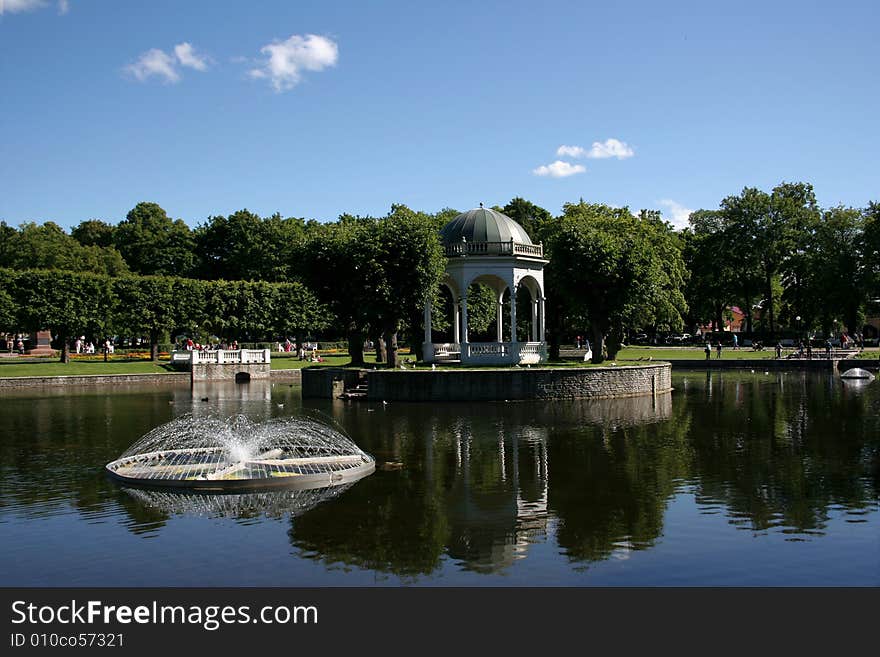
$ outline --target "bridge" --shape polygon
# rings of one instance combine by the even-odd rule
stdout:
[[[173,351],[171,355],[171,362],[173,366],[188,369],[191,373],[191,381],[232,380],[239,382],[247,382],[253,379],[270,379],[271,358],[269,349],[260,350],[242,349],[239,350],[195,350]]]

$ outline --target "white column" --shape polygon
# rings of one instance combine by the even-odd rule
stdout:
[[[511,308],[510,312],[511,326],[511,342],[514,343],[517,341],[516,328],[516,285],[511,288],[510,300],[511,298]]]
[[[461,296],[461,329],[460,333],[461,335],[462,353],[464,354],[465,351],[464,346],[468,341],[468,326],[467,303],[467,295],[465,294]]]
[[[460,321],[459,304],[459,300],[454,298],[453,301],[453,341],[456,345],[460,343]]]
[[[501,343],[503,340],[503,303],[500,299],[497,303],[496,321],[497,325],[497,342]]]
[[[540,342],[545,342],[545,338],[546,320],[545,316],[546,310],[546,297],[540,297],[538,302],[539,306],[538,310],[539,324],[539,331],[538,338]]]
[[[429,345],[432,341],[432,326],[431,305],[431,301],[429,300],[425,303],[424,316],[424,343]]]
[[[531,341],[534,342],[538,341],[538,303],[539,303],[537,299],[531,299],[531,309],[532,313],[531,330]]]

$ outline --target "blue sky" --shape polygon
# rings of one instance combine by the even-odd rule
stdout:
[[[139,201],[152,200],[191,225],[246,207],[257,213],[333,220],[342,212],[382,215],[397,201],[427,211],[504,203],[517,194],[558,213],[564,202],[579,200],[662,210],[669,219],[681,222],[688,209],[715,208],[723,197],[753,185],[768,190],[783,180],[812,182],[821,205],[861,205],[880,198],[878,107],[880,96],[880,41],[876,37],[880,2],[457,2],[278,2],[58,0],[0,0],[0,218],[12,223],[53,220],[68,228],[93,217],[116,223]]]

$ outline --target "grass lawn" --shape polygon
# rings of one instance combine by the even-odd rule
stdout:
[[[703,347],[650,347],[632,346],[622,349],[616,356],[616,360],[647,360],[647,359],[667,361],[676,360],[705,360],[705,353]],[[766,349],[762,351],[754,351],[748,347],[734,350],[730,347],[724,347],[722,351],[722,360],[747,359],[775,359],[775,349]],[[782,353],[783,357],[795,350],[783,348]],[[716,358],[716,352],[713,347],[711,355],[712,360]]]
[[[55,360],[44,362],[17,363],[0,361],[0,377],[30,377],[121,374],[161,374],[175,371],[166,363],[154,364],[148,360],[127,362],[75,361],[65,365]],[[617,354],[615,359],[604,362],[598,366],[627,365],[642,363],[646,361],[705,360],[705,354],[701,348],[682,347],[627,347]],[[312,366],[345,367],[351,362],[347,353],[322,355],[323,362],[300,361],[297,357],[272,356],[271,370],[299,369]],[[772,359],[776,355],[773,349],[756,352],[749,349],[735,350],[726,347],[722,353],[722,360],[747,359]],[[595,367],[592,363],[575,360],[567,360],[534,367]],[[874,360],[880,356],[880,348],[867,348],[857,358]],[[438,369],[465,369],[457,365],[438,365]],[[470,367],[466,369],[498,369],[499,365],[498,366]],[[373,354],[366,354],[367,367],[372,366]],[[419,364],[415,369],[422,370],[427,369],[429,365]],[[794,350],[783,348],[783,357]],[[401,357],[405,362],[409,356],[404,352]],[[712,360],[717,355],[713,349]]]
[[[350,363],[350,358],[346,352],[345,354],[320,355],[324,362],[300,361],[298,357],[286,357],[272,356],[271,361],[271,370],[278,370],[300,369],[312,366],[343,367]]]
[[[0,364],[0,377],[30,377],[53,376],[129,374],[162,374],[174,371],[165,364],[154,364],[149,361],[121,362],[73,362],[66,364],[56,361],[41,363],[4,363]]]

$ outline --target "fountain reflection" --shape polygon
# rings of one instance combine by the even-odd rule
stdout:
[[[322,503],[340,496],[354,484],[350,483],[345,485],[310,489],[252,492],[236,494],[210,494],[123,487],[125,492],[144,506],[168,516],[177,515],[196,516],[210,518],[248,519],[263,517],[271,518],[294,517],[301,515]]]

